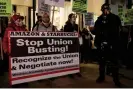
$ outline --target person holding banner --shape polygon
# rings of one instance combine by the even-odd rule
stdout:
[[[54,32],[58,31],[56,27],[57,26],[55,26],[50,22],[50,18],[49,14],[45,13],[44,13],[38,24],[34,27],[33,31],[37,31],[50,32]],[[56,78],[51,78],[51,80],[54,80]],[[43,80],[39,80],[39,82],[43,82]],[[41,20],[42,20],[42,21],[41,22]]]
[[[9,31],[26,31],[26,30],[23,26],[22,22],[21,17],[20,15],[13,15],[10,20],[10,23],[9,23],[7,28],[6,29],[3,39],[3,44],[4,58],[4,66],[3,67],[5,71],[3,72],[8,72],[9,66],[9,59],[10,51],[8,46],[9,44],[9,39],[8,35]]]
[[[36,26],[35,27],[33,30],[34,31],[41,31],[52,32],[56,32],[57,30],[56,26],[53,25],[50,21],[50,17],[47,13],[44,13],[43,17],[42,15],[42,22]]]
[[[75,14],[71,13],[70,15],[69,13],[68,20],[65,25],[64,28],[64,32],[78,32],[78,25],[76,23],[76,18]]]
[[[79,32],[78,28],[78,25],[76,23],[76,15],[72,13],[70,15],[69,13],[68,20],[65,25],[64,28],[64,32],[78,32],[80,33],[82,32]],[[81,77],[83,76],[79,73],[75,74],[79,77]],[[73,75],[69,75],[69,77],[74,78],[74,76]],[[79,34],[79,35],[80,35],[81,34]]]

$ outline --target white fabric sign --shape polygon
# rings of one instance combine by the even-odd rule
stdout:
[[[42,16],[44,13],[48,13],[50,16],[51,6],[46,4],[45,5],[45,0],[38,0],[38,14]]]
[[[47,4],[53,6],[60,7],[64,7],[64,0],[45,0],[45,4]]]

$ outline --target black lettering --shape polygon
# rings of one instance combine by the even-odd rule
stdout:
[[[6,5],[6,3],[4,2],[0,2],[0,5]]]
[[[25,59],[22,61],[27,62],[27,59]]]
[[[26,65],[25,64],[21,65],[20,63],[19,67],[20,71],[22,69],[26,69]]]
[[[13,70],[11,71],[16,70],[16,67],[14,66],[13,65],[11,70]]]
[[[18,63],[18,59],[17,58],[13,58],[15,59],[12,59],[12,63]]]
[[[30,65],[26,65],[26,69],[30,69],[32,67]]]
[[[41,36],[46,36],[45,33],[42,33]]]
[[[59,65],[62,64],[68,64],[72,62],[71,60],[67,61],[61,61],[58,63]]]
[[[0,6],[0,9],[6,9],[6,6]]]

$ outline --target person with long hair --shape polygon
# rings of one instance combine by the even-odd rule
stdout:
[[[69,13],[68,19],[64,27],[64,32],[79,32],[80,34],[80,31],[78,31],[78,25],[76,23],[76,15],[72,13],[70,15]],[[83,76],[79,73],[75,74],[79,77],[81,77]],[[69,77],[74,78],[74,75],[70,74],[72,75],[69,75]]]
[[[76,15],[72,13],[70,15],[69,13],[68,20],[65,25],[64,28],[64,32],[78,32],[78,25],[76,23]]]

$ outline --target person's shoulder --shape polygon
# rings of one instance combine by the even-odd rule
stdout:
[[[116,18],[119,18],[119,16],[115,14],[111,13],[111,17],[112,16]]]
[[[97,17],[97,19],[101,19],[103,17],[102,13],[101,15]]]
[[[101,15],[98,17],[97,18],[96,22],[100,21],[101,19],[102,21],[102,15]]]
[[[6,31],[14,31],[16,28],[13,26],[8,26],[6,29]]]
[[[95,23],[99,23],[102,19],[102,15],[101,14],[98,18],[97,16],[97,21],[96,19]]]
[[[40,25],[41,24],[37,24],[34,28],[33,31],[37,31]]]

